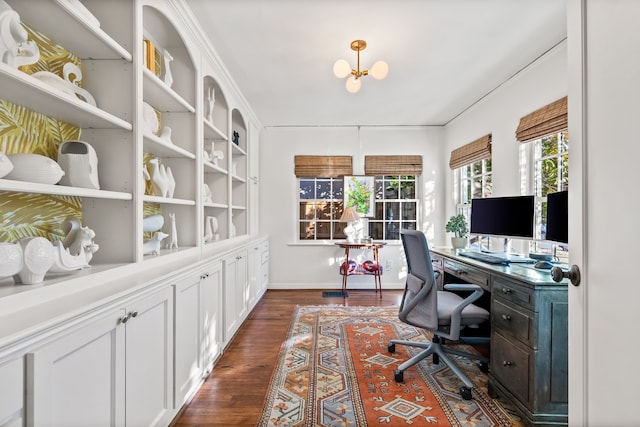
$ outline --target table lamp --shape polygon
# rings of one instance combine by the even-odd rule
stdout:
[[[355,208],[353,206],[345,209],[339,221],[342,222],[347,222],[347,226],[345,227],[343,231],[346,237],[346,240],[351,243],[355,242],[355,236],[356,230],[353,224],[360,221],[360,217]]]

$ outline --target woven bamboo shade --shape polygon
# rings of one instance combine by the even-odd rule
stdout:
[[[364,167],[365,171],[365,175],[374,176],[403,175],[422,175],[422,156],[418,155],[382,155],[380,156],[365,156],[365,163]]]
[[[521,118],[516,133],[516,137],[518,141],[524,142],[543,137],[550,134],[568,129],[568,98],[564,97],[533,112]]]
[[[295,167],[295,177],[334,178],[353,174],[352,160],[352,156],[320,156],[298,155],[294,157]]]
[[[449,165],[451,169],[455,169],[483,159],[491,157],[491,147],[492,135],[488,134],[454,150],[451,153]]]

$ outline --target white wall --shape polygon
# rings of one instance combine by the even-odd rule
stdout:
[[[338,263],[345,252],[333,244],[310,243],[297,243],[297,180],[294,174],[294,155],[352,155],[354,174],[364,174],[364,155],[401,155],[406,154],[423,156],[423,203],[421,215],[422,227],[429,237],[434,237],[442,223],[444,208],[442,196],[444,189],[444,174],[448,171],[442,161],[443,129],[439,127],[355,127],[299,127],[266,128],[260,136],[260,204],[261,208],[260,231],[270,235],[270,289],[293,288],[324,289],[341,287],[341,278],[338,273]],[[386,267],[389,260],[392,264],[391,270],[384,271],[382,280],[383,288],[404,287],[403,275],[399,268],[402,264],[402,246],[389,244],[379,252],[382,265]],[[373,288],[373,278],[368,276],[357,277],[351,276],[349,280],[349,288]]]
[[[568,89],[567,52],[567,44],[565,40],[467,110],[445,126],[446,158],[442,160],[448,162],[450,151],[491,132],[492,141],[493,196],[507,196],[520,195],[520,144],[516,139],[515,134],[521,117],[535,110],[567,95]],[[453,198],[453,173],[446,173],[446,218],[456,213]]]

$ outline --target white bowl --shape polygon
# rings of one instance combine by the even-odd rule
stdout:
[[[58,183],[64,174],[64,172],[55,160],[45,156],[36,154],[11,154],[7,156],[13,165],[13,169],[3,178],[7,179],[46,184],[54,184]]]
[[[13,168],[13,165],[9,158],[2,152],[0,152],[0,178],[2,178],[9,174]]]

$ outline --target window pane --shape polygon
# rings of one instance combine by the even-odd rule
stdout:
[[[482,197],[482,178],[474,178],[473,183],[473,188],[472,197],[474,198],[478,198]]]
[[[492,180],[490,174],[488,177],[487,175],[485,182],[484,181],[483,197],[487,197],[491,196],[492,192]]]
[[[562,176],[560,186],[561,191],[568,190],[569,171],[568,162],[568,154],[566,154],[561,157]]]
[[[302,240],[313,240],[314,238],[314,222],[310,222],[302,221],[300,223],[300,228],[299,239]]]
[[[399,203],[395,202],[390,202],[386,204],[386,219],[390,221],[396,219],[396,220],[400,218],[399,205]]]
[[[316,207],[316,211],[317,219],[324,220],[330,220],[331,218],[331,202],[317,202]]]
[[[486,172],[491,172],[492,170],[492,163],[491,159],[486,159],[484,160],[485,164]]]
[[[383,224],[379,222],[370,222],[370,235],[373,239],[380,240],[384,239],[383,230]]]
[[[300,219],[314,219],[315,217],[315,203],[313,202],[300,202]]]
[[[402,184],[402,188],[401,192],[402,198],[413,199],[415,199],[415,186],[413,181],[409,181],[411,182],[403,182]]]
[[[402,205],[403,214],[402,217],[403,220],[416,220],[416,202],[403,202]]]
[[[386,234],[385,239],[390,240],[398,240],[400,239],[399,230],[399,223],[397,222],[391,222],[386,224]]]
[[[402,224],[402,229],[411,230],[415,230],[416,228],[416,223],[414,222],[409,222],[403,221]]]
[[[391,181],[391,182],[387,181],[386,183],[384,199],[398,199],[399,196],[398,191],[398,184],[396,180],[395,182]]]
[[[482,161],[479,161],[472,164],[472,172],[474,176],[483,174],[482,173]]]
[[[380,203],[376,203],[375,210],[375,219],[378,220],[384,220],[385,216],[385,203],[383,202],[378,202]]]
[[[558,154],[558,141],[557,134],[544,138],[542,138],[540,143],[541,149],[541,157],[545,157],[553,155]]]
[[[314,181],[312,180],[306,180],[300,179],[299,196],[300,199],[311,199],[315,198],[314,195]]]
[[[337,221],[341,218],[343,211],[343,203],[341,200],[340,202],[336,202],[332,203],[332,205],[333,219]]]
[[[344,182],[342,178],[334,178],[333,181],[333,199],[342,200],[343,198],[343,192]]]
[[[331,223],[329,222],[320,222],[320,221],[316,223],[316,238],[319,239],[331,239]]]
[[[334,222],[333,223],[333,238],[336,239],[343,239],[347,238],[343,231],[346,226],[346,223]]]
[[[542,160],[540,163],[542,183],[541,184],[540,195],[545,196],[550,193],[557,192],[558,174],[558,160],[554,158]]]
[[[331,180],[318,179],[317,181],[316,188],[317,199],[330,199],[332,195],[331,192]]]

